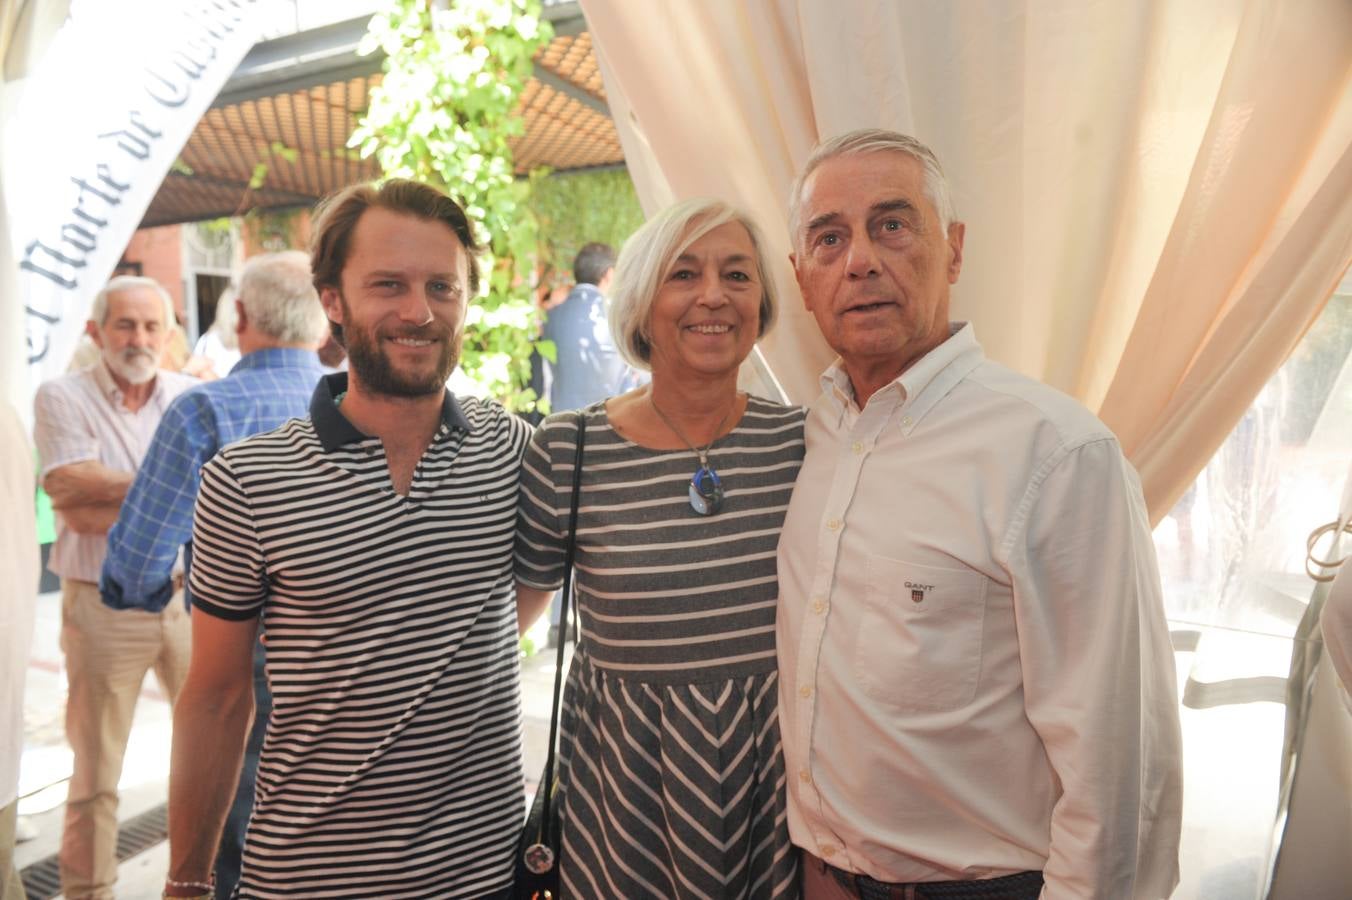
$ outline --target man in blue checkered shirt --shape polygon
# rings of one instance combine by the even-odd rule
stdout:
[[[323,372],[316,351],[329,326],[312,283],[308,257],[297,250],[256,256],[245,265],[239,286],[237,334],[242,357],[225,378],[193,387],[177,397],[166,410],[108,537],[108,551],[99,586],[104,603],[114,609],[162,610],[170,601],[180,580],[174,573],[179,551],[189,542],[201,468],[225,445],[277,427],[289,419],[307,415],[310,397]],[[228,897],[238,877],[240,849],[253,797],[253,775],[270,704],[262,674],[262,648],[255,659],[257,713],[240,782],[217,857],[217,897]]]

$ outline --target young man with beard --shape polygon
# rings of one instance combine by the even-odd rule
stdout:
[[[117,788],[136,701],[146,673],[152,666],[172,703],[189,669],[190,627],[182,602],[171,602],[161,611],[121,615],[102,606],[97,584],[107,548],[107,536],[167,405],[197,380],[157,368],[160,356],[174,322],[168,294],[152,278],[116,277],[96,296],[86,328],[101,354],[92,366],[41,385],[35,397],[35,438],[41,462],[40,479],[58,514],[58,533],[48,567],[62,578],[62,635],[68,682],[66,733],[74,755],[59,858],[62,893],[69,898],[111,898],[117,873]]]
[[[227,447],[203,468],[193,533],[194,663],[176,717],[170,792],[171,864],[166,896],[207,896],[212,860],[237,774],[252,707],[250,650],[261,621],[266,624],[268,677],[275,699],[259,764],[255,807],[245,840],[239,897],[328,896],[476,898],[506,896],[523,812],[516,615],[511,577],[518,471],[529,428],[492,402],[455,398],[443,386],[458,360],[467,306],[479,289],[478,246],[464,212],[444,194],[412,181],[347,188],[324,203],[317,214],[312,259],[314,282],[332,325],[349,352],[350,371],[324,377],[315,392],[308,417]]]

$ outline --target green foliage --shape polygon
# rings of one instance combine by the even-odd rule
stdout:
[[[299,153],[297,149],[292,148],[281,142],[274,141],[270,143],[269,152],[272,155],[294,164],[299,159]]]
[[[272,141],[269,146],[267,154],[253,166],[248,186],[251,191],[257,191],[264,187],[270,172],[271,159],[275,157],[294,164],[299,158],[298,150],[278,141]]]
[[[38,486],[35,493],[36,509],[36,527],[38,543],[44,545],[54,543],[56,536],[55,517],[50,498],[42,488]],[[40,469],[40,460],[34,451],[34,474],[38,473]]]
[[[202,221],[195,224],[204,233],[216,237],[227,235],[231,233],[233,226],[233,220],[229,217],[220,217],[215,219]]]
[[[571,283],[571,270],[574,257],[584,244],[595,241],[610,244],[618,251],[624,242],[645,220],[632,183],[626,170],[618,168],[558,174],[533,178],[530,205],[539,223],[540,241],[540,264],[543,278],[556,285]]]
[[[386,176],[412,178],[445,188],[481,226],[480,236],[490,251],[485,261],[487,295],[471,306],[461,364],[466,373],[514,411],[531,409],[535,398],[528,388],[530,348],[537,328],[530,288],[538,230],[528,199],[532,181],[515,179],[509,139],[522,133],[525,124],[514,112],[524,87],[533,74],[532,56],[552,38],[552,28],[541,19],[539,0],[391,0],[372,19],[360,52],[382,49],[388,56],[381,85],[372,91],[371,106],[348,143],[364,156],[375,156]]]
[[[241,226],[256,245],[269,252],[275,252],[292,249],[305,249],[300,240],[300,220],[303,212],[308,212],[308,208],[300,207],[265,209],[254,207],[243,216]]]

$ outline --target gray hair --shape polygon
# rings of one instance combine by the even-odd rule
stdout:
[[[802,192],[807,179],[813,171],[826,161],[836,157],[886,151],[900,152],[918,161],[924,170],[924,192],[937,211],[941,232],[946,234],[949,226],[956,218],[951,198],[949,185],[940,163],[931,149],[914,137],[890,130],[871,128],[852,131],[823,141],[815,147],[792,186],[789,198],[789,224],[793,245],[799,247]]]
[[[164,309],[164,317],[163,326],[167,328],[177,323],[174,305],[171,297],[165,288],[152,278],[141,276],[121,275],[113,278],[95,295],[88,318],[101,328],[106,324],[109,297],[115,294],[141,289],[151,290],[161,299]]]
[[[722,201],[702,198],[689,200],[673,205],[646,222],[625,242],[616,264],[609,311],[609,325],[618,350],[625,361],[636,368],[650,370],[651,348],[651,310],[662,282],[679,256],[692,244],[713,229],[730,222],[741,224],[747,231],[755,252],[757,273],[762,287],[758,337],[767,333],[776,318],[778,305],[773,282],[765,263],[764,241],[758,228],[749,216]]]
[[[238,297],[250,323],[261,332],[284,344],[318,345],[328,330],[328,320],[313,286],[309,258],[304,252],[294,250],[257,255],[246,262],[239,282]]]

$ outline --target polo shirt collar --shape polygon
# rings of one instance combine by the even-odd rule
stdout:
[[[874,396],[895,391],[900,393],[902,404],[907,405],[910,418],[916,422],[944,395],[975,368],[985,356],[975,337],[974,327],[968,322],[949,322],[950,337],[917,361],[896,379],[879,390]],[[842,414],[854,400],[853,388],[841,358],[837,358],[820,376],[820,386],[838,414]]]
[[[336,398],[348,390],[348,372],[339,372],[321,377],[312,396],[310,407],[310,417],[323,448],[327,452],[331,452],[344,445],[360,442],[371,438],[358,430],[340,411]],[[471,430],[468,420],[455,397],[449,390],[444,390],[441,414],[441,424],[449,431],[460,430],[466,432]]]

